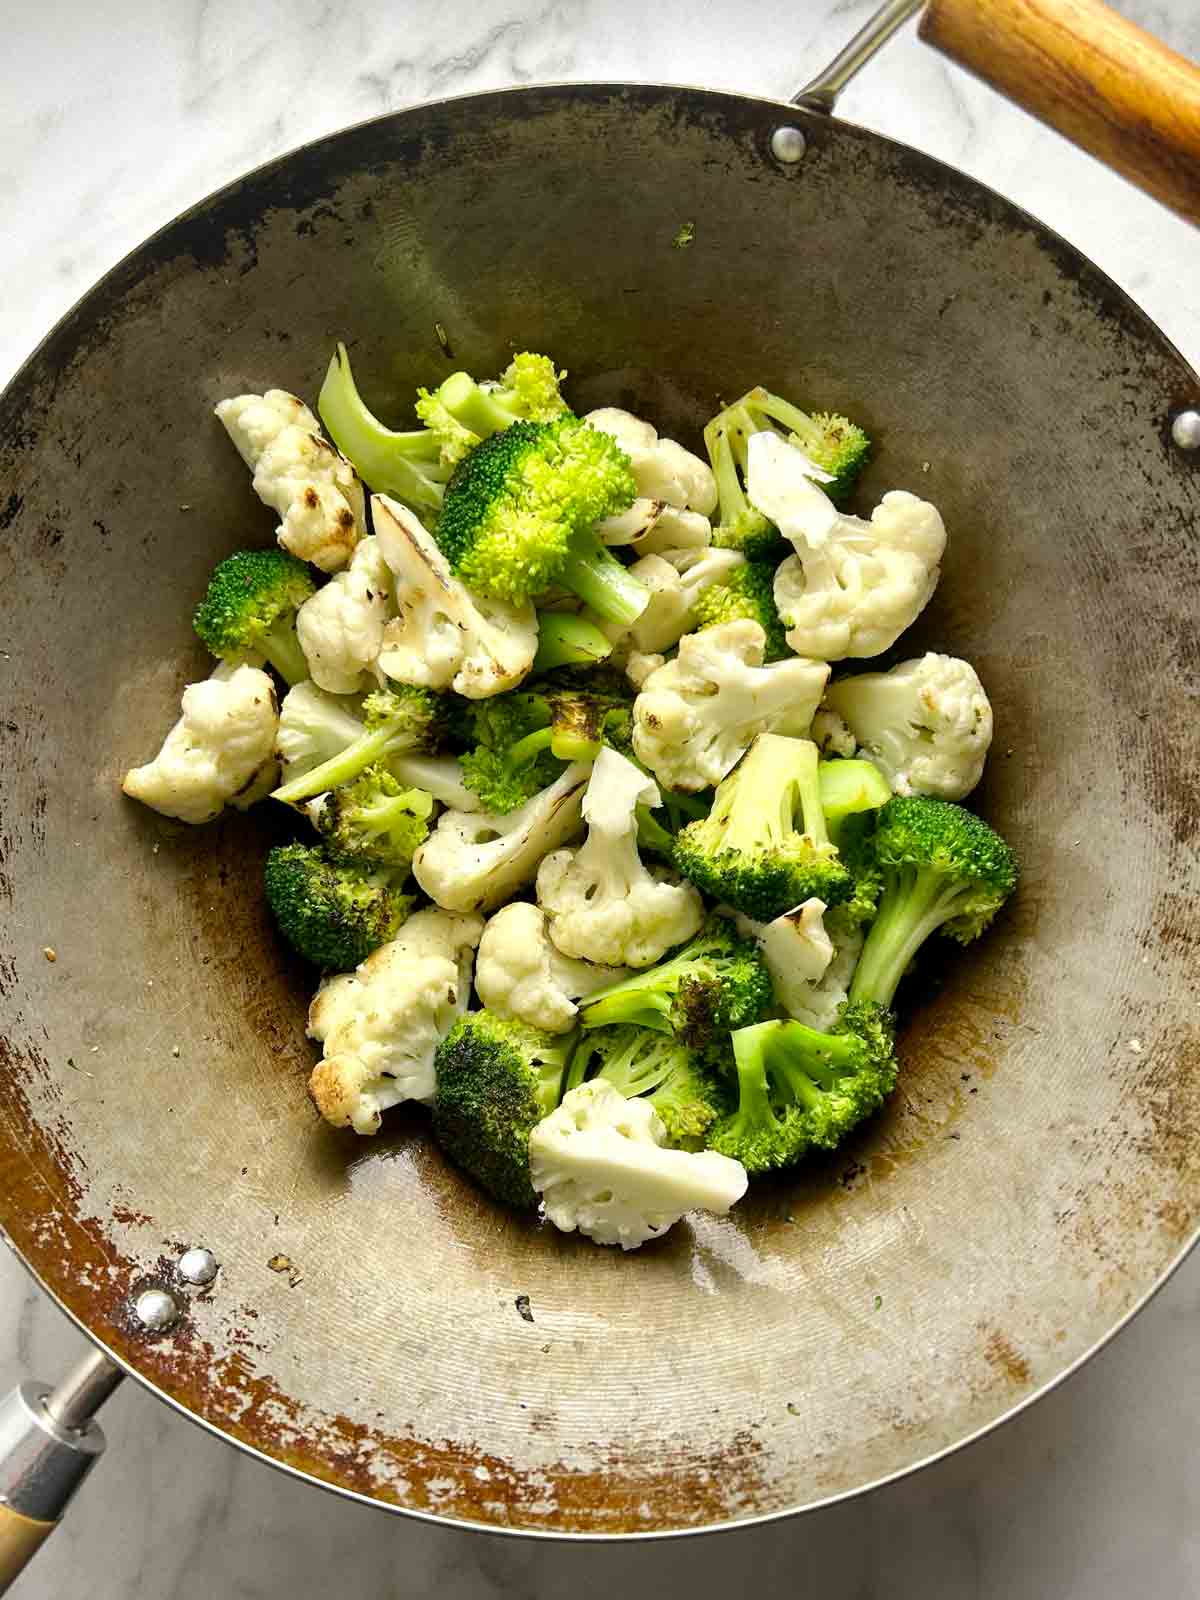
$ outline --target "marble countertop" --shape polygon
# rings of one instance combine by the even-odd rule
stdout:
[[[767,1529],[654,1546],[555,1548],[412,1525],[320,1494],[242,1457],[127,1384],[104,1413],[111,1453],[18,1590],[28,1600],[86,1592],[96,1600],[302,1600],[331,1592],[385,1597],[436,1594],[443,1600],[682,1592],[704,1597],[745,1591],[858,1597],[1054,1600],[1174,1600],[1200,1591],[1200,1255],[1185,1265],[1145,1313],[1079,1375],[995,1435],[921,1474],[852,1504]],[[515,83],[592,78],[660,79],[784,97],[869,15],[871,0],[745,0],[724,19],[684,0],[644,8],[622,0],[446,0],[439,4],[312,0],[124,0],[116,7],[52,0],[9,19],[0,69],[0,379],[3,383],[56,317],[124,252],[196,198],[256,163],[341,125],[425,98]],[[928,150],[1010,195],[1082,248],[1129,291],[1193,360],[1200,359],[1200,236],[920,45],[908,30],[843,98],[842,114]],[[79,1348],[80,1338],[6,1254],[0,1257],[0,1389],[22,1376],[58,1376]],[[1200,13],[1193,0],[1128,0],[1119,7],[1194,58],[1200,58]]]

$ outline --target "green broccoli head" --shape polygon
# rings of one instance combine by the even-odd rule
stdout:
[[[1018,869],[1013,853],[1005,841],[978,817],[955,803],[924,797],[892,798],[881,811],[868,848],[882,885],[877,912],[856,969],[849,997],[856,1001],[872,1001],[890,1008],[898,983],[926,939],[938,930],[965,945],[980,936],[1017,885]]]
[[[674,865],[709,895],[763,923],[815,896],[832,905],[851,897],[853,879],[829,839],[821,806],[817,748],[809,741],[762,734],[736,768],[719,784],[709,816],[682,829],[675,843]]]
[[[665,962],[600,990],[580,1002],[581,1022],[586,1029],[627,1024],[671,1034],[694,1050],[707,1050],[721,1033],[749,1025],[762,1017],[774,1000],[770,978],[755,941],[740,938],[730,920],[712,916],[698,934]]]
[[[567,414],[549,423],[518,421],[487,438],[464,458],[448,485],[435,537],[452,568],[469,589],[513,603],[525,602],[556,583],[575,592],[602,617],[630,624],[646,606],[647,592],[603,546],[592,530],[596,521],[631,504],[636,491],[628,458],[612,438]]]
[[[392,875],[333,860],[322,849],[296,843],[271,849],[265,864],[266,897],[281,933],[302,957],[325,971],[349,972],[380,946],[396,936],[416,898],[401,893]]]
[[[775,563],[755,559],[737,567],[718,583],[710,585],[701,591],[693,605],[690,625],[693,632],[743,619],[757,622],[766,634],[765,661],[770,662],[783,659],[792,654],[786,642],[786,632],[774,601]]]
[[[457,372],[446,378],[436,391],[420,390],[416,408],[418,416],[442,441],[442,460],[455,465],[484,439],[510,426],[514,421],[551,422],[568,411],[559,386],[565,376],[547,356],[524,352],[515,355],[498,382],[481,386],[467,372]]]
[[[736,1110],[719,1120],[708,1136],[709,1147],[740,1161],[751,1175],[791,1165],[812,1148],[833,1149],[853,1127],[877,1110],[894,1088],[897,1073],[891,1016],[880,1006],[846,1004],[832,1033],[821,1033],[797,1022],[769,1022],[735,1032],[732,1039],[738,1098]]]
[[[403,787],[382,765],[373,765],[347,784],[328,793],[315,820],[330,859],[401,874],[408,872],[415,852],[428,835],[428,821],[433,809],[432,797],[423,790]]]
[[[564,1070],[574,1042],[573,1036],[552,1035],[483,1010],[470,1013],[460,1020],[439,1047],[435,1056],[436,1088],[433,1106],[433,1133],[446,1154],[494,1198],[516,1209],[533,1209],[538,1203],[529,1175],[528,1139],[535,1125],[557,1107],[562,1096]]]
[[[465,782],[491,812],[506,814],[558,779],[566,762],[594,760],[605,742],[625,752],[631,735],[631,698],[626,685],[615,691],[605,687],[592,691],[554,682],[535,689],[516,691],[480,702],[474,710],[475,747],[460,758]]]
[[[669,1144],[681,1149],[701,1150],[709,1127],[730,1109],[729,1092],[710,1059],[711,1052],[697,1053],[670,1035],[634,1026],[615,1026],[585,1032],[572,1057],[564,1090],[569,1090],[594,1077],[604,1078],[628,1098],[641,1096],[651,1104],[665,1125]]]
[[[456,731],[460,714],[454,697],[407,685],[392,684],[389,688],[372,692],[362,703],[363,733],[335,756],[292,779],[273,792],[273,798],[294,805],[351,782],[369,767],[409,752],[432,753],[442,749]]]
[[[264,656],[290,685],[301,682],[310,674],[295,632],[295,613],[316,591],[308,566],[289,553],[277,549],[237,551],[217,565],[192,620],[197,634],[215,656],[232,659],[254,651]]]
[[[749,502],[745,486],[748,439],[760,426],[742,404],[738,403],[722,411],[708,423],[704,431],[704,439],[718,490],[718,514],[713,526],[712,537],[714,546],[739,551],[749,561],[777,565],[791,549],[771,522]]]
[[[775,425],[819,467],[833,475],[833,480],[821,486],[837,506],[845,503],[870,456],[871,441],[863,430],[843,416],[826,412],[807,414],[785,399],[759,387],[744,397],[743,402],[758,428]]]

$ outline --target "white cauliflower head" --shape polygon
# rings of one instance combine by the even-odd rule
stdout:
[[[825,901],[812,898],[768,923],[759,923],[741,915],[735,918],[739,933],[757,941],[768,969],[777,1001],[793,1018],[810,1003],[816,986],[820,983],[834,958],[834,945],[824,925]]]
[[[297,634],[314,682],[322,689],[335,694],[353,694],[370,686],[369,670],[379,657],[385,626],[391,610],[391,573],[381,554],[377,537],[366,537],[357,545],[348,568],[335,576],[299,607],[296,620]]]
[[[564,1033],[574,1027],[579,1012],[575,1000],[628,975],[624,970],[568,958],[558,951],[547,935],[545,914],[537,906],[524,902],[513,902],[501,908],[487,923],[479,946],[475,979],[478,994],[486,1009],[501,1016],[514,1018],[547,1032]]]
[[[531,670],[538,643],[537,618],[532,604],[514,605],[473,594],[453,575],[444,556],[417,517],[398,502],[377,494],[372,500],[374,524],[383,556],[395,577],[395,601],[399,615],[386,624],[378,665],[394,681],[441,690],[448,688],[467,698],[483,699],[515,687]]]
[[[616,966],[646,968],[698,931],[704,919],[704,903],[696,890],[659,869],[647,870],[638,853],[636,806],[658,807],[662,800],[656,785],[626,758],[605,746],[596,759],[581,808],[589,829],[586,840],[578,849],[557,851],[543,859],[537,875],[537,900],[548,916],[550,939],[563,954]]]
[[[666,501],[639,497],[623,512],[598,522],[594,530],[606,545],[630,547],[640,555],[659,554],[669,551],[709,547],[712,538],[711,525],[708,517],[697,512],[669,505]]]
[[[822,941],[814,945],[798,937],[791,943],[779,937],[770,950],[764,945],[764,954],[779,1001],[790,1017],[820,1032],[830,1032],[838,1019],[840,1008],[848,999],[849,990],[864,942],[865,928],[842,915],[836,907],[822,917]],[[819,976],[807,976],[823,956],[822,944],[827,940],[832,948],[831,958]]]
[[[431,1102],[435,1087],[434,1057],[437,1047],[466,1007],[469,1000],[473,951],[482,931],[482,919],[426,910],[409,919],[398,938],[378,949],[352,973],[324,980],[309,1011],[308,1034],[324,1044],[324,1057],[313,1070],[309,1089],[321,1115],[334,1126],[350,1126],[363,1136],[378,1132],[383,1111],[406,1100]]]
[[[739,619],[682,638],[677,657],[649,675],[635,702],[633,743],[636,755],[671,790],[697,791],[716,784],[733,768],[759,733],[806,736],[829,674],[827,663],[796,658],[763,666],[765,635],[759,623]]]
[[[299,777],[340,753],[363,733],[363,724],[355,713],[355,702],[341,700],[319,688],[312,681],[305,681],[288,690],[280,707],[275,747],[289,779]]]
[[[580,830],[583,795],[591,770],[587,764],[573,764],[550,786],[504,817],[482,812],[447,811],[413,858],[413,873],[421,889],[439,906],[462,912],[486,912],[497,908],[533,879],[544,856],[569,841]]]
[[[846,725],[860,749],[882,771],[896,794],[925,795],[958,802],[978,785],[992,738],[993,720],[990,702],[973,667],[963,659],[929,652],[919,659],[907,661],[884,673],[861,674],[838,681],[827,690],[824,705]]]
[[[555,1111],[534,1126],[529,1143],[532,1186],[542,1197],[547,1218],[563,1232],[579,1231],[600,1244],[619,1244],[627,1251],[663,1234],[688,1211],[699,1209],[724,1214],[746,1193],[747,1175],[740,1163],[710,1150],[694,1153],[665,1147],[666,1129],[654,1109],[644,1099],[625,1099],[613,1085],[599,1078],[569,1091]]]
[[[277,714],[274,686],[268,674],[257,667],[221,663],[208,679],[188,686],[182,694],[181,714],[152,762],[126,772],[122,786],[125,793],[163,814],[195,825],[217,817],[226,804],[262,791],[265,767],[273,778]]]
[[[215,411],[252,473],[254,491],[283,519],[277,533],[279,543],[300,558],[330,573],[344,568],[365,531],[363,488],[354,469],[325,438],[317,418],[297,397],[281,390],[270,390],[262,395],[247,394],[220,401]]]
[[[619,408],[605,407],[589,413],[582,419],[591,426],[612,436],[629,457],[639,496],[651,500],[661,500],[674,507],[690,509],[708,518],[717,504],[716,482],[709,464],[670,439],[660,436],[652,425]]]

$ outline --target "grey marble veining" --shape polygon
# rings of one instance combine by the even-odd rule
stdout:
[[[105,1412],[112,1452],[19,1591],[30,1600],[87,1592],[95,1600],[299,1600],[338,1592],[382,1599],[435,1594],[443,1600],[667,1593],[855,1596],[855,1600],[1043,1600],[1179,1600],[1200,1591],[1200,1258],[1187,1264],[1144,1314],[1078,1376],[998,1433],[918,1476],[848,1506],[763,1530],[654,1546],[560,1549],[409,1524],[317,1493],[242,1457],[128,1385]],[[446,0],[440,4],[302,0],[124,0],[117,8],[51,0],[7,13],[0,82],[0,382],[54,320],[108,265],[184,206],[252,165],[338,126],[425,98],[509,84],[590,78],[661,79],[781,96],[791,92],[871,11],[870,0],[752,0],[707,18],[695,2],[662,0],[646,14],[627,0]],[[906,36],[844,98],[842,114],[924,148],[1002,190],[1060,230],[1126,287],[1193,359],[1200,355],[1200,236]],[[0,1387],[26,1374],[57,1375],[77,1351],[79,1336],[0,1252]],[[1121,7],[1193,57],[1200,57],[1200,11],[1193,0],[1133,0]]]

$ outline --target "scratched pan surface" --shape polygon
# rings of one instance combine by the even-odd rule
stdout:
[[[55,330],[0,402],[3,624],[0,1221],[47,1289],[146,1383],[229,1438],[325,1483],[418,1513],[529,1532],[607,1534],[690,1529],[800,1509],[908,1469],[987,1426],[1052,1382],[1117,1327],[1183,1254],[1200,1218],[1200,1102],[1197,641],[1199,476],[1166,443],[1171,409],[1200,399],[1197,375],[1103,275],[1009,204],[925,157],[840,123],[806,119],[809,157],[788,173],[767,154],[778,107],[708,93],[598,88],[517,91],[418,109],[336,136],[262,170],[190,212],[127,260]],[[952,533],[942,585],[907,645],[969,654],[995,701],[998,740],[978,802],[1024,858],[1022,891],[991,937],[913,995],[900,1092],[886,1114],[835,1158],[758,1188],[729,1220],[699,1220],[633,1257],[598,1249],[500,1213],[446,1168],[415,1112],[369,1142],[324,1128],[306,1100],[308,979],[271,936],[257,882],[274,819],[255,815],[189,831],[120,799],[118,774],[156,749],[184,682],[206,671],[187,614],[216,558],[273,530],[210,409],[221,395],[279,384],[312,398],[335,338],[347,337],[369,402],[400,418],[416,386],[446,370],[435,319],[464,366],[494,372],[513,345],[549,349],[570,365],[577,404],[628,403],[689,440],[717,402],[757,381],[862,418],[881,446],[863,500],[898,484],[931,496]],[[211,1246],[223,1268],[169,1339],[139,1340],[124,1314],[129,1290],[163,1275],[187,1244]]]

